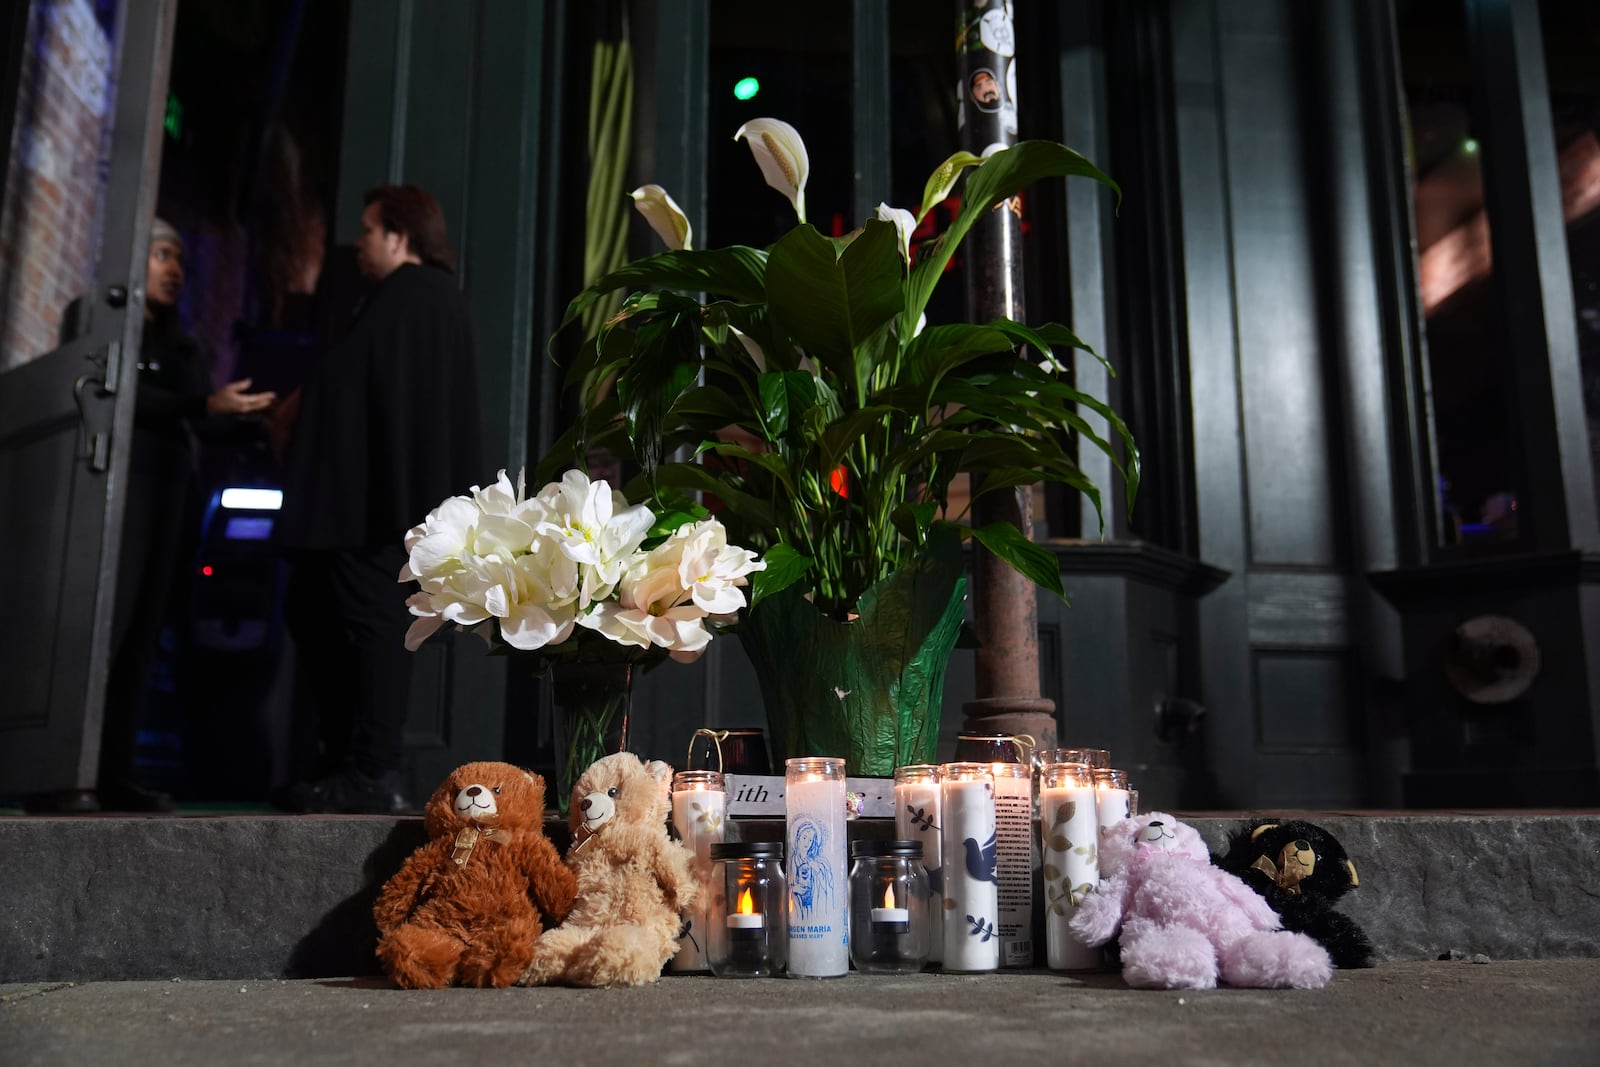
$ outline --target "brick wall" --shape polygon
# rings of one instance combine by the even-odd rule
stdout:
[[[109,153],[112,47],[88,0],[33,0],[30,10],[10,160],[0,212],[0,371],[27,361],[56,347],[63,310],[73,299],[86,291],[94,275]]]

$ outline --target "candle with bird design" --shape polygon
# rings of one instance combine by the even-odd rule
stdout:
[[[996,809],[994,775],[988,763],[950,763],[940,768],[942,813],[942,846],[944,858],[944,970],[979,973],[998,969],[999,960]]]

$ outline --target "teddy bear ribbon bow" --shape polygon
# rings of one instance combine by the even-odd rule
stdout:
[[[459,866],[464,866],[469,860],[480,838],[499,844],[504,844],[511,836],[508,831],[497,828],[487,828],[481,829],[469,826],[460,830],[456,836],[452,860]]]

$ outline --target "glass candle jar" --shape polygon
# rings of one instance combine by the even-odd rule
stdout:
[[[922,843],[914,840],[854,841],[851,846],[852,865],[850,873],[851,959],[857,970],[866,973],[915,973],[923,969],[929,954],[929,893],[928,876],[922,862]]]
[[[1105,749],[1081,748],[1040,749],[1035,756],[1035,764],[1041,768],[1051,763],[1066,764],[1083,764],[1092,769],[1109,767],[1109,751]]]
[[[1127,773],[1121,770],[1097,767],[1093,771],[1094,781],[1097,792],[1098,825],[1104,830],[1114,826],[1121,820],[1130,817],[1130,785]]]
[[[844,759],[828,757],[800,757],[786,760],[785,800],[787,823],[787,878],[789,891],[788,970],[791,977],[836,977],[849,973],[846,826],[846,768]]]
[[[999,964],[996,804],[992,764],[962,762],[943,765],[940,769],[944,898],[943,965],[946,971],[972,973],[997,970]]]
[[[1071,930],[1070,923],[1083,896],[1094,889],[1099,882],[1097,797],[1092,770],[1085,763],[1048,763],[1042,771],[1040,784],[1041,838],[1047,965],[1054,970],[1082,970],[1098,968],[1101,961],[1101,950],[1084,945]]]
[[[709,883],[707,957],[711,972],[720,977],[771,977],[783,974],[787,963],[787,889],[783,866],[784,846],[780,841],[714,843],[709,848],[711,875]]]
[[[680,839],[694,855],[693,869],[697,879],[705,886],[711,879],[709,847],[724,840],[727,802],[723,773],[711,770],[684,770],[674,774],[671,787],[672,821]],[[702,893],[682,912],[686,930],[669,967],[672,971],[680,973],[702,972],[708,968],[706,957],[709,893]]]
[[[902,839],[920,841],[923,847],[922,859],[930,890],[928,963],[942,962],[943,908],[941,826],[941,796],[938,765],[914,764],[895,769],[896,836]]]

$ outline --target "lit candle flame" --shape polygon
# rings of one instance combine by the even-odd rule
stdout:
[[[896,908],[896,902],[893,890],[893,885],[891,882],[886,888],[883,900],[885,908],[891,909]]]
[[[754,914],[753,898],[750,890],[747,887],[741,894],[738,900],[737,909],[738,913],[742,915],[749,915]]]

